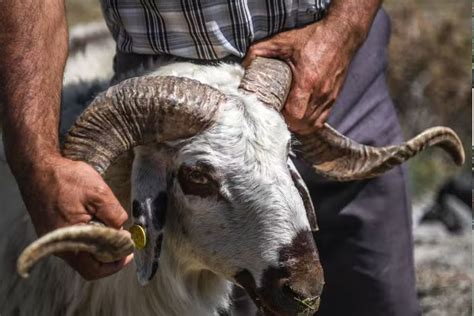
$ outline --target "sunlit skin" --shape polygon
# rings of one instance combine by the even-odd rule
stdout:
[[[107,225],[120,229],[127,219],[127,214],[102,178],[88,164],[72,161],[62,157],[59,150],[58,129],[61,83],[67,55],[67,27],[63,0],[25,1],[4,0],[0,2],[0,78],[1,122],[7,158],[37,232],[39,236],[59,227],[88,222],[94,216]],[[333,0],[328,15],[321,22],[296,30],[281,33],[267,40],[254,44],[248,53],[244,64],[256,56],[278,57],[286,60],[292,68],[294,79],[284,113],[286,119],[292,130],[298,133],[307,133],[322,125],[327,118],[331,107],[341,89],[349,63],[354,53],[364,40],[381,0]],[[112,264],[101,264],[87,254],[63,254],[64,259],[87,280],[97,279],[117,272],[132,260],[131,256]]]
[[[381,4],[380,0],[369,0],[359,1],[348,0],[344,1],[332,1],[328,15],[321,21],[302,28],[280,33],[267,40],[256,43],[251,46],[244,61],[244,65],[248,65],[252,59],[258,56],[279,58],[285,60],[290,66],[293,72],[293,83],[287,99],[283,114],[292,131],[301,134],[308,134],[321,127],[328,118],[331,108],[342,88],[350,62],[355,52],[364,42],[376,13]]]

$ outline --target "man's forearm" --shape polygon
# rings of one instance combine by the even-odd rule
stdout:
[[[376,14],[382,3],[382,0],[332,0],[327,16],[323,20],[323,22],[334,26],[334,29],[346,33],[346,41],[345,46],[354,52],[362,45],[366,38]]]
[[[89,165],[83,162],[70,160],[60,156],[58,138],[60,95],[64,67],[67,55],[67,30],[63,0],[0,0],[0,104],[2,124],[8,162],[16,178],[25,204],[37,233],[41,235],[60,227],[87,223],[96,218],[108,226],[120,229],[129,217],[100,175]],[[86,279],[91,280],[107,276],[118,271],[131,261],[132,255],[113,263],[100,263],[88,254],[73,252],[60,255]]]
[[[4,143],[8,161],[17,177],[24,171],[28,171],[35,161],[39,162],[48,155],[59,154],[58,137],[58,123],[62,77],[67,54],[67,27],[63,0],[46,0],[42,1],[30,0],[17,1],[13,0],[5,0],[0,2],[0,74],[0,104]]]

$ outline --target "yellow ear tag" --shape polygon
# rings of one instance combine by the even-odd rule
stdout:
[[[135,248],[139,250],[145,248],[147,241],[145,229],[142,226],[138,225],[133,225],[130,229],[131,237],[135,245]]]

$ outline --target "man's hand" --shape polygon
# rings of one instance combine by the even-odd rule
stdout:
[[[292,87],[289,93],[283,113],[291,130],[300,134],[308,134],[323,126],[329,115],[330,110],[342,88],[351,59],[366,37],[375,14],[381,2],[377,0],[333,0],[327,16],[321,21],[302,28],[280,33],[266,40],[257,43],[251,46],[243,62],[244,66],[250,65],[251,60],[258,56],[278,58],[286,61],[292,69],[293,75]]]
[[[83,162],[72,161],[57,155],[51,157],[43,158],[41,162],[30,169],[16,174],[21,189],[22,195],[38,235],[42,235],[59,227],[88,223],[93,218],[100,220],[109,227],[120,229],[127,219],[127,214],[99,174],[91,167]],[[65,260],[87,280],[101,278],[117,272],[131,261],[134,256],[131,255],[117,262],[105,264],[99,262],[87,253],[66,253],[59,256]]]

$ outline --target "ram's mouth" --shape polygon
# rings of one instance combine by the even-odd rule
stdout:
[[[258,308],[261,315],[270,316],[291,316],[295,315],[302,316],[307,316],[315,314],[318,311],[320,302],[320,297],[318,296],[308,298],[304,298],[296,293],[292,292],[292,296],[287,295],[284,297],[292,297],[293,301],[286,299],[282,299],[282,297],[278,295],[278,300],[271,299],[269,300],[263,298],[257,295],[258,298],[254,301]]]
[[[315,313],[319,308],[320,302],[320,298],[319,296],[315,296],[317,297],[308,298],[301,300],[297,298],[295,298],[303,307],[303,312],[306,316],[306,314],[311,315]]]
[[[274,300],[266,300],[260,296],[256,295],[252,299],[257,307],[258,311],[258,315],[269,316],[291,316],[295,315],[302,316],[307,316],[315,314],[319,310],[320,298],[319,296],[308,298],[303,298],[298,295],[293,296],[294,302],[289,302],[285,300],[281,301],[277,304],[275,304]]]
[[[269,316],[292,316],[296,315],[300,316],[313,315],[319,308],[320,300],[320,296],[306,297],[300,294],[285,283],[283,286],[275,286],[263,288],[257,288],[253,278],[248,270],[243,270],[236,275],[235,278],[238,284],[243,287],[258,309],[258,315]]]

